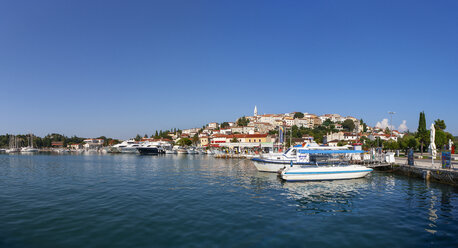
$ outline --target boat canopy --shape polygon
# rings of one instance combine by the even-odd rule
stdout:
[[[314,150],[298,149],[298,152],[302,154],[340,154],[350,154],[365,153],[365,151],[359,150]]]

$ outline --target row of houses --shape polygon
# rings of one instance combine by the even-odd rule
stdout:
[[[374,130],[373,132],[367,133],[340,132],[332,133],[328,133],[323,139],[323,143],[332,146],[337,146],[339,142],[355,143],[360,142],[361,137],[365,137],[372,141],[379,139],[383,141],[390,141],[388,140],[396,141],[405,135],[394,129],[390,134],[386,134],[383,130]]]

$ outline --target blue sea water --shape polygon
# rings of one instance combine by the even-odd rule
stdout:
[[[458,191],[456,187],[376,171],[362,179],[338,181],[285,183],[281,181],[276,174],[257,172],[250,160],[224,160],[202,155],[176,155],[154,156],[118,155],[0,155],[0,247],[458,247]]]

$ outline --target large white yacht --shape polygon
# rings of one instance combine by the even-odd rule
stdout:
[[[137,147],[141,147],[141,144],[133,139],[129,139],[131,140],[122,141],[124,142],[112,146],[112,150],[113,152],[128,153],[138,153]]]

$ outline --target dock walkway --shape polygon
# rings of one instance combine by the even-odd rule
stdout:
[[[397,157],[395,163],[391,167],[393,171],[404,175],[418,177],[427,180],[435,181],[449,184],[453,185],[458,186],[458,163],[452,161],[452,169],[446,169],[442,168],[441,161],[436,159],[433,164],[431,160],[425,159],[418,159],[414,161],[414,166],[407,165],[407,158],[403,158]]]

